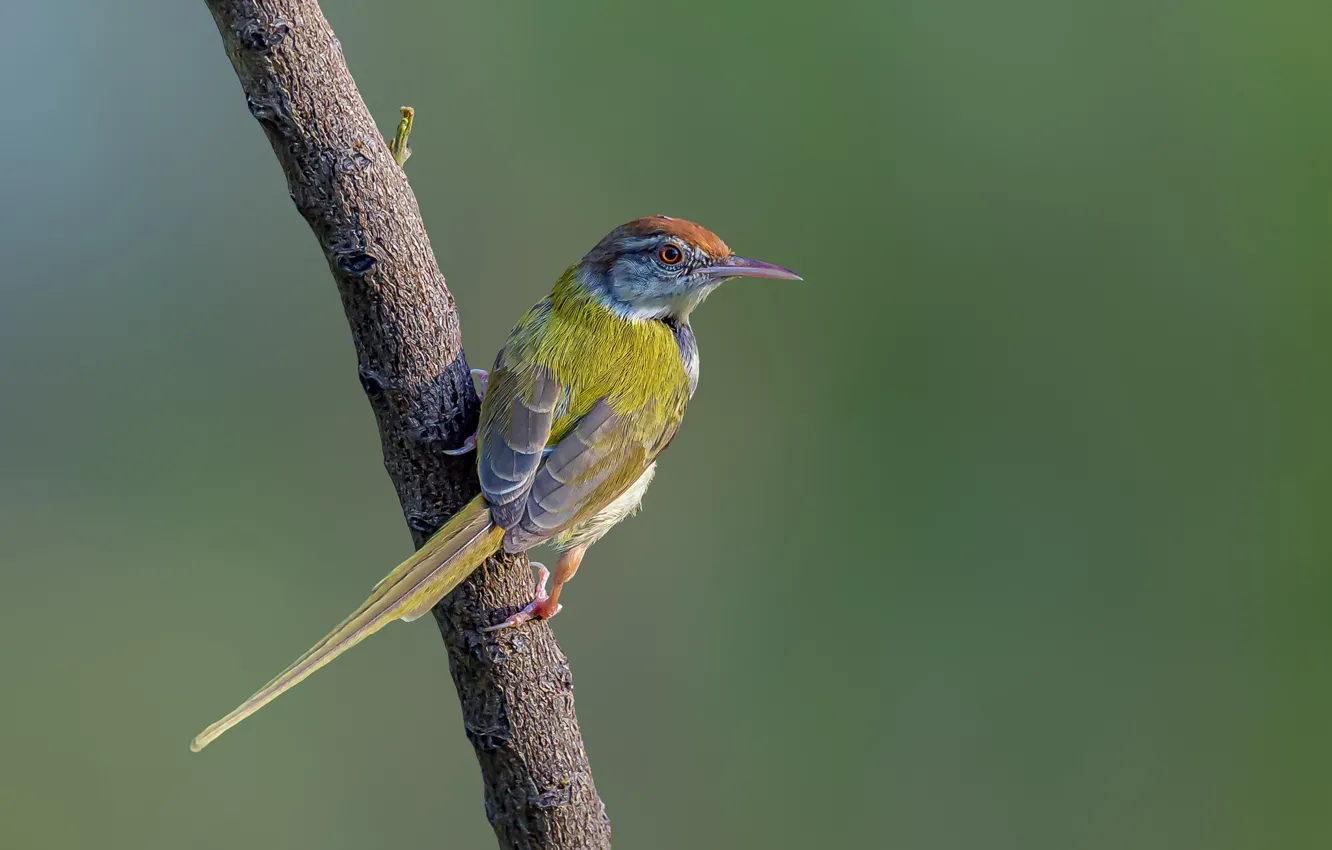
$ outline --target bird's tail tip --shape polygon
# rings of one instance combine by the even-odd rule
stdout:
[[[197,753],[214,740],[351,647],[396,619],[415,619],[423,614],[500,547],[505,530],[494,525],[485,502],[478,497],[455,516],[420,549],[383,579],[364,603],[324,638],[285,670],[229,714],[205,729],[191,741],[190,750]]]
[[[223,720],[209,726],[192,739],[189,746],[192,753],[199,753],[234,723],[227,723],[233,716],[229,715]],[[228,725],[223,726],[224,722]]]

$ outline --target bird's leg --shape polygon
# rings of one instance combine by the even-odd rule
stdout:
[[[488,371],[480,369],[471,369],[471,375],[475,382],[478,399],[484,399],[488,385]]]
[[[558,602],[562,586],[570,580],[576,572],[587,549],[587,543],[571,548],[562,554],[557,564],[552,588],[548,594],[545,587],[550,574],[543,564],[532,562],[538,571],[538,586],[533,600],[521,610],[497,625],[483,628],[482,632],[492,632],[519,625],[532,619],[550,619],[563,608]]]
[[[488,371],[472,368],[471,373],[476,385],[476,391],[479,399],[484,399],[488,383]],[[473,451],[476,446],[477,435],[473,433],[467,437],[463,444],[459,448],[442,451],[445,455],[462,455]]]
[[[562,607],[557,601],[563,586],[573,578],[579,567],[589,544],[585,543],[574,547],[562,553],[557,563],[554,578],[554,582],[549,596],[548,605],[551,610],[545,617],[554,616]]]

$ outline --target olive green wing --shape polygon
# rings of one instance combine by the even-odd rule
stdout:
[[[518,324],[494,365],[483,402],[478,437],[478,476],[494,522],[506,530],[504,547],[510,551],[523,550],[591,517],[631,486],[675,433],[689,398],[685,375],[667,374],[654,392],[627,394],[622,374],[602,370],[591,377],[567,352],[543,351],[542,344],[553,312],[548,302],[542,302]]]
[[[505,365],[503,351],[490,377],[479,429],[478,474],[482,490],[497,526],[508,527],[521,515],[523,502],[541,464],[554,422],[556,406],[566,391],[551,369],[541,366],[516,370]]]
[[[506,529],[505,549],[521,552],[592,516],[633,484],[674,434],[683,412],[683,404],[653,404],[647,409],[617,411],[608,398],[598,399],[584,412],[569,409],[571,393],[550,369],[525,363],[509,354],[510,364],[502,354],[490,376],[479,432],[478,476],[495,524]]]
[[[591,518],[638,480],[662,445],[671,438],[679,421],[678,417],[654,417],[644,410],[617,412],[604,397],[597,401],[553,448],[537,470],[514,523],[506,527],[504,546],[507,551],[522,551],[555,536],[564,530]]]

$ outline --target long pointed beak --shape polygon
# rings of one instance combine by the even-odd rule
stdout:
[[[803,280],[800,276],[785,268],[772,264],[737,256],[733,256],[707,267],[698,270],[699,272],[720,278],[737,277],[749,277],[794,280]]]

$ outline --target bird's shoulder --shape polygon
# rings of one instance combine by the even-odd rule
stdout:
[[[558,440],[603,398],[624,421],[643,434],[677,424],[690,395],[691,379],[676,330],[662,321],[625,318],[578,287],[559,287],[525,314],[512,333],[496,364],[496,370],[510,373],[521,383],[523,375],[549,371],[563,388],[551,434],[552,440]]]

